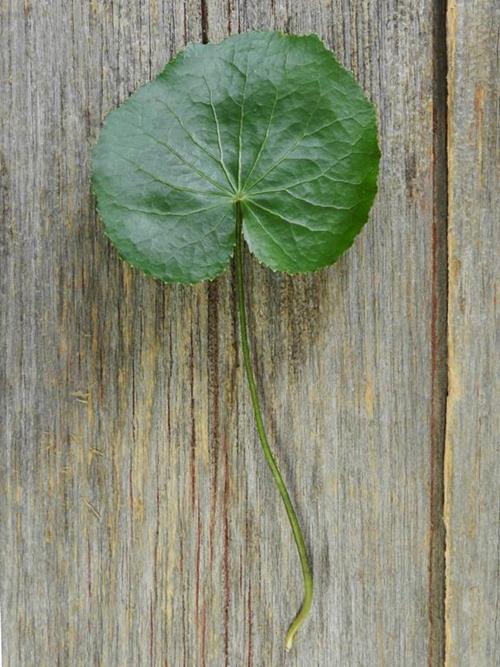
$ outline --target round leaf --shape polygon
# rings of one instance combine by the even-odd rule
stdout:
[[[355,81],[316,36],[292,36],[274,32],[251,32],[228,38],[220,44],[191,45],[170,62],[156,79],[144,86],[107,117],[93,156],[93,184],[106,230],[122,257],[138,268],[164,281],[191,282],[214,278],[226,268],[235,243],[236,206],[242,206],[244,238],[255,257],[274,270],[292,273],[311,271],[333,263],[350,246],[366,220],[375,195],[379,158],[374,108]]]

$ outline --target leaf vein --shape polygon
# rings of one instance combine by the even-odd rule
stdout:
[[[319,103],[322,98],[320,95],[314,108],[309,117],[303,132],[297,139],[273,165],[260,177],[249,186],[248,190],[250,191],[256,184],[260,182],[265,178],[285,160],[298,146],[303,139],[311,121],[319,105]]]
[[[167,142],[163,141],[156,136],[149,134],[142,126],[138,130],[143,134],[168,150],[173,155],[178,158],[181,162],[190,168],[203,179],[209,182],[227,195],[229,192],[224,186],[217,181],[213,179],[186,159],[179,153]],[[133,128],[138,129],[133,123],[129,123]]]
[[[258,152],[250,170],[246,178],[245,183],[243,190],[245,189],[249,179],[260,159],[261,155],[268,140],[270,133],[270,129],[274,114],[278,99],[278,90],[279,89],[275,88],[275,96],[264,138],[262,142]]]
[[[172,114],[179,124],[187,136],[192,142],[195,145],[199,148],[219,166],[222,168],[222,165],[219,159],[214,155],[194,137],[194,135],[187,129],[182,120],[170,106],[166,101],[159,98],[153,98],[153,99],[166,107],[168,111]],[[229,185],[232,187],[232,183],[228,180]],[[224,171],[224,175],[227,177],[226,173]]]
[[[290,219],[281,214],[275,211],[260,204],[254,200],[252,200],[252,203],[261,209],[267,212],[273,216],[281,220],[293,225],[305,228],[309,231],[317,232],[318,231],[325,232],[329,232],[330,230],[323,228],[313,228],[305,223]]]
[[[250,211],[256,220],[259,225],[265,233],[279,249],[284,254],[291,260],[294,265],[296,260],[282,244],[278,242],[268,229],[265,226],[255,212],[256,211]]]
[[[219,194],[218,192],[194,189],[174,184],[165,179],[154,174],[143,167],[140,164],[116,151],[109,151],[111,152],[123,160],[131,164],[139,171],[150,177],[155,182],[165,185],[171,189],[181,192],[187,192],[199,195],[207,196],[207,195],[227,198],[230,193]]]
[[[176,212],[172,211],[162,211],[155,209],[145,209],[127,206],[126,204],[114,201],[113,205],[114,207],[131,211],[132,212],[143,213],[149,215],[155,215],[161,217],[188,217],[192,215],[212,210],[221,207],[220,203],[207,207],[202,208],[189,211]]]
[[[242,149],[242,136],[244,120],[244,111],[246,91],[248,80],[249,56],[247,54],[247,64],[246,69],[241,103],[240,124],[238,142],[238,176],[237,178],[238,190],[240,189],[241,181],[241,171]]]
[[[223,169],[225,173],[226,177],[232,186],[234,191],[237,189],[235,184],[229,173],[229,172],[225,164],[222,144],[220,131],[220,127],[213,99],[212,91],[205,76],[203,76],[204,81],[207,87],[209,93],[210,105],[216,126],[217,135],[220,154],[220,162]]]

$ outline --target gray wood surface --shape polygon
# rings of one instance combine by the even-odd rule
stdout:
[[[373,667],[418,667],[443,664],[446,634],[450,665],[490,666],[494,650],[494,537],[493,428],[487,420],[489,377],[493,388],[491,278],[485,247],[493,254],[492,230],[488,228],[489,157],[494,118],[488,90],[495,73],[482,41],[491,29],[488,3],[451,4],[449,23],[456,16],[456,51],[449,47],[451,107],[446,106],[445,2],[429,0],[247,0],[93,0],[89,2],[0,0],[0,132],[2,453],[0,457],[0,599],[3,659],[5,667],[243,667]],[[317,593],[313,612],[292,653],[284,654],[282,638],[302,596],[299,568],[286,517],[261,455],[241,366],[231,272],[210,285],[166,287],[123,265],[103,235],[89,190],[89,155],[103,118],[188,41],[213,40],[255,27],[318,33],[354,73],[379,110],[383,158],[378,199],[369,224],[352,249],[333,267],[310,276],[290,278],[269,272],[247,257],[253,341],[268,430],[303,523],[314,564]],[[445,477],[443,465],[447,386],[447,189],[446,113],[449,127],[450,193],[450,393]],[[475,52],[484,85],[472,98],[466,39],[469,19],[479,40]],[[445,629],[443,479],[446,483],[448,582]],[[471,160],[485,180],[473,184],[467,163]],[[459,107],[463,95],[476,119]],[[470,622],[476,609],[490,618]],[[478,521],[465,523],[465,509]],[[468,131],[467,149],[459,139]]]
[[[462,0],[450,4],[448,15],[449,99],[449,356],[449,382],[445,458],[446,581],[446,652],[448,665],[487,667],[500,664],[500,363],[498,296],[500,256],[499,204],[498,94],[500,10],[489,2],[470,3]]]

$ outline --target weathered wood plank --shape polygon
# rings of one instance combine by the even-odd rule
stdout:
[[[445,471],[445,516],[447,532],[446,568],[446,664],[451,667],[462,666],[487,667],[500,664],[500,629],[498,618],[500,599],[500,424],[498,407],[500,371],[498,337],[499,326],[497,301],[500,239],[498,215],[500,201],[498,186],[498,70],[499,13],[495,3],[451,0],[448,10],[449,103],[449,390],[447,421]]]
[[[96,223],[88,181],[89,153],[104,115],[161,66],[187,40],[201,38],[201,12],[198,4],[181,2],[2,3],[2,138],[5,169],[8,255],[3,281],[2,331],[10,332],[6,342],[5,445],[2,450],[1,565],[2,606],[5,665],[120,665],[161,664],[166,656],[172,665],[196,664],[196,643],[188,633],[193,621],[191,601],[195,595],[196,521],[190,521],[192,441],[206,442],[206,296],[203,288],[189,292],[164,288],[131,272],[117,260]],[[200,419],[190,412],[192,392]]]
[[[221,39],[229,28],[276,28],[299,32],[318,32],[354,71],[381,110],[383,161],[380,198],[371,224],[350,254],[330,271],[296,281],[275,277],[251,264],[254,304],[263,315],[254,323],[263,376],[273,378],[281,345],[293,356],[280,359],[283,386],[265,389],[269,415],[281,413],[282,419],[273,418],[278,453],[293,484],[312,547],[319,594],[308,633],[286,664],[393,665],[442,664],[440,609],[435,607],[441,593],[439,555],[441,531],[435,517],[439,502],[439,455],[443,426],[443,298],[445,265],[440,265],[445,224],[440,177],[442,151],[432,134],[437,125],[434,52],[436,3],[331,3],[242,3],[238,6],[208,1],[209,38]],[[270,574],[268,563],[250,563],[254,609],[277,609],[288,601],[299,580],[287,527],[280,525],[281,557],[287,561]],[[280,621],[262,629],[254,644],[270,645],[285,625],[287,615],[280,611]],[[280,328],[276,343],[270,346],[266,311]],[[269,664],[280,664],[283,655],[274,647]],[[271,493],[265,505],[277,504],[269,482]],[[311,514],[310,503],[316,506],[317,516]]]
[[[5,385],[0,554],[2,569],[1,591],[4,661],[7,666],[56,665],[274,666],[285,663],[282,635],[300,600],[300,574],[286,519],[259,450],[239,356],[231,274],[206,287],[162,287],[120,263],[97,225],[88,185],[89,152],[105,114],[157,71],[186,40],[219,39],[230,31],[272,27],[319,34],[352,69],[379,108],[383,159],[381,190],[372,222],[346,257],[330,270],[294,279],[272,274],[248,259],[254,345],[270,435],[304,523],[316,570],[317,595],[313,616],[286,665],[440,665],[439,620],[432,620],[432,599],[439,582],[429,574],[436,543],[431,523],[436,448],[442,421],[441,388],[435,361],[442,298],[436,261],[436,204],[440,194],[436,179],[435,147],[434,2],[317,0],[288,3],[161,0],[157,2],[17,3],[0,0],[3,53],[1,76],[2,136],[6,263],[2,277]]]

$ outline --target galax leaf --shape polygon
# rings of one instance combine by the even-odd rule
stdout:
[[[163,281],[191,283],[212,278],[225,271],[235,244],[236,202],[242,207],[244,237],[252,253],[271,269],[291,273],[312,271],[332,263],[350,246],[366,220],[375,195],[379,158],[375,112],[357,83],[316,36],[294,36],[273,32],[250,32],[228,38],[220,44],[191,45],[170,62],[156,79],[144,86],[107,117],[93,156],[93,186],[107,233],[126,261]]]

